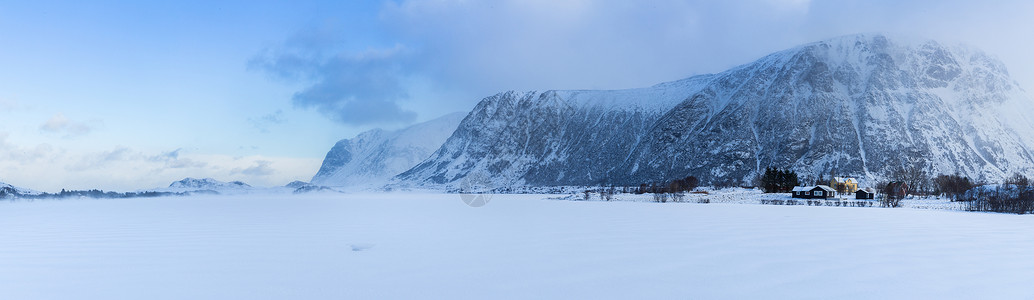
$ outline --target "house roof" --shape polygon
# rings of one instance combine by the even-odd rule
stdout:
[[[819,188],[828,192],[832,192],[835,193],[836,191],[836,190],[828,186],[824,185],[818,185],[811,189],[814,190],[814,188]]]
[[[794,186],[792,190],[793,192],[804,191],[808,191],[815,187],[812,186]]]
[[[875,193],[875,190],[871,188],[862,188],[864,189],[859,189],[855,192],[865,192],[871,194]]]
[[[857,184],[857,182],[854,178],[838,177],[834,177],[834,181],[836,182],[843,183]]]

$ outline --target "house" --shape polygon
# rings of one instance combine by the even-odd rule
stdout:
[[[810,198],[821,198],[819,199],[833,198],[836,194],[836,190],[828,186],[824,185],[818,185],[810,190],[811,196]]]
[[[832,188],[828,186],[822,185],[817,185],[819,186],[794,187],[792,191],[792,198],[816,199],[814,198],[822,199],[831,198],[835,196],[836,191]]]
[[[856,198],[857,199],[874,199],[875,195],[875,191],[871,188],[866,188],[864,189],[859,189],[855,192]]]
[[[810,189],[813,187],[796,186],[792,188],[791,194],[792,192],[792,198],[806,198],[805,193],[808,193],[808,197],[810,197]]]
[[[903,182],[897,181],[888,183],[886,187],[884,192],[886,196],[893,198],[900,199],[904,198],[909,192],[909,185]]]
[[[838,193],[850,193],[854,191],[858,190],[858,185],[857,181],[853,178],[841,177],[834,177],[831,181],[829,186],[834,188]]]

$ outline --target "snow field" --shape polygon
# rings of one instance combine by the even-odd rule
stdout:
[[[178,198],[0,202],[0,296],[4,299],[184,299],[523,298],[637,298],[898,299],[969,298],[1018,299],[1034,297],[1029,285],[1034,269],[1034,217],[938,210],[755,205],[544,200],[548,195],[495,195],[485,207],[468,208],[456,194],[387,194],[202,196]]]

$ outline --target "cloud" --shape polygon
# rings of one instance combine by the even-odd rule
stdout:
[[[16,100],[12,99],[4,98],[0,98],[0,112],[12,112],[20,109],[24,109],[26,107]]]
[[[204,162],[195,160],[188,158],[181,158],[180,156],[181,148],[175,150],[159,154],[160,155],[151,156],[149,160],[153,162],[160,162],[164,163],[164,167],[170,169],[197,168],[205,168],[208,164]]]
[[[554,89],[608,89],[641,87],[684,78],[696,73],[719,71],[794,44],[776,43],[795,32],[788,25],[792,26],[807,13],[810,2],[797,0],[722,1],[695,1],[667,0],[651,1],[648,5],[630,1],[435,1],[410,0],[386,4],[381,17],[391,23],[406,44],[419,45],[430,78],[443,78],[438,83],[483,88],[482,93],[493,93],[510,89],[531,90]]]
[[[408,121],[414,111],[423,114],[441,108],[445,111],[469,109],[478,99],[507,90],[589,89],[617,89],[643,87],[700,74],[720,72],[778,51],[807,43],[849,34],[879,32],[971,43],[1001,57],[1017,80],[1034,87],[1034,63],[1028,59],[1032,42],[1018,37],[1034,34],[1034,26],[1022,26],[1034,11],[1034,1],[1001,1],[993,5],[963,1],[867,1],[751,0],[744,1],[658,0],[649,2],[572,0],[568,1],[523,0],[474,1],[454,0],[401,0],[384,2],[377,10],[378,19],[364,19],[340,26],[313,27],[286,38],[283,43],[258,55],[249,66],[281,80],[306,83],[291,100],[298,107],[315,109],[347,125]]]
[[[8,141],[9,133],[5,132],[0,132],[0,161],[4,161],[17,164],[21,166],[30,166],[36,163],[45,163],[52,157],[63,154],[62,151],[58,151],[54,146],[46,143],[39,144],[33,147],[21,147]]]
[[[57,134],[61,134],[66,138],[81,136],[89,133],[94,130],[94,128],[100,125],[100,121],[83,122],[73,121],[65,117],[62,113],[58,113],[39,126],[39,129],[43,131]]]
[[[282,124],[286,122],[283,111],[282,110],[278,110],[273,113],[268,114],[258,117],[252,118],[248,118],[248,122],[255,128],[264,133],[270,133],[270,128],[276,125]]]
[[[111,163],[123,162],[130,160],[132,155],[134,155],[128,147],[119,146],[114,149],[95,153],[91,153],[80,157],[76,163],[70,164],[65,166],[66,171],[81,171],[103,167]]]
[[[398,103],[410,97],[405,83],[413,73],[409,66],[412,54],[402,45],[385,48],[370,48],[363,51],[353,52],[341,50],[342,37],[333,30],[314,29],[300,32],[277,48],[269,49],[249,61],[249,69],[260,70],[278,79],[304,82],[308,86],[292,95],[293,106],[317,110],[332,120],[348,125],[387,124],[412,122],[416,116],[414,112],[402,108]]]
[[[271,161],[263,160],[259,160],[254,162],[256,164],[246,168],[234,168],[231,172],[231,174],[241,174],[255,176],[267,176],[275,173],[276,171],[269,166],[273,163]]]
[[[308,180],[321,164],[321,159],[259,156],[234,157],[229,155],[192,153],[182,149],[156,153],[150,153],[123,146],[114,147],[108,150],[84,153],[75,153],[45,143],[33,146],[20,146],[10,142],[6,133],[0,132],[0,172],[2,181],[19,186],[47,191],[57,191],[61,189],[99,189],[125,191],[166,186],[171,182],[187,177],[203,178],[208,177],[226,181],[238,180],[257,186],[279,186],[295,180]]]

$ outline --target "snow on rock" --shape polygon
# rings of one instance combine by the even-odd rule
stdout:
[[[377,129],[362,133],[353,138],[339,141],[328,153],[320,169],[312,179],[311,184],[356,189],[377,187],[387,182],[390,178],[411,168],[426,158],[442,144],[453,132],[464,117],[464,113],[455,113],[395,131],[388,131]]]
[[[17,187],[6,183],[0,182],[0,198],[4,198],[13,196],[24,195],[37,195],[41,192],[33,190],[24,188]]]
[[[996,181],[1015,172],[1034,172],[1034,123],[1029,112],[1034,102],[1011,78],[1002,62],[972,47],[949,45],[930,40],[896,38],[877,34],[847,36],[799,46],[717,74],[703,75],[641,89],[602,91],[505,92],[483,99],[450,137],[431,157],[398,176],[401,185],[428,187],[457,187],[471,174],[489,178],[495,187],[617,184],[630,185],[694,175],[705,184],[741,184],[751,182],[757,172],[769,166],[793,169],[807,178],[830,174],[860,178],[865,184],[886,178],[895,168],[917,166],[936,174],[960,174],[981,180]]]
[[[226,191],[240,191],[253,189],[253,187],[243,182],[239,181],[225,182],[209,178],[197,179],[188,177],[170,184],[168,188],[169,190],[182,191],[190,191],[207,190],[219,192]]]
[[[289,188],[297,189],[302,187],[311,186],[312,184],[307,182],[301,181],[294,181],[285,185],[284,187]]]

